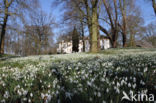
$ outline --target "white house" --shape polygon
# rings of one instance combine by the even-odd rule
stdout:
[[[72,53],[72,41],[70,40],[71,41],[66,41],[62,40],[62,41],[58,43],[57,53]],[[110,40],[107,38],[103,36],[101,36],[100,41],[101,50],[102,50],[106,49],[111,48]],[[90,50],[90,46],[89,39],[85,39],[84,44],[85,42],[85,52],[89,52]],[[81,40],[79,40],[79,52],[83,52],[83,41]]]

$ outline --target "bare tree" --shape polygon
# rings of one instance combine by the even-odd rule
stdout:
[[[30,2],[28,1],[14,0],[1,0],[0,3],[0,7],[1,5],[0,10],[0,15],[1,13],[0,17],[2,21],[1,22],[1,30],[0,37],[1,35],[0,40],[0,53],[2,53],[3,55],[4,51],[5,35],[6,33],[7,25],[9,18],[10,17],[17,16],[15,17],[20,17],[22,18],[23,13],[21,13],[25,11],[24,10],[29,8],[29,6],[28,6]],[[34,1],[36,1],[34,0],[32,1],[31,2],[32,3]]]
[[[143,38],[144,39],[150,43],[155,47],[156,47],[156,31],[155,27],[156,29],[156,24],[152,23],[151,23],[147,25],[145,34]]]
[[[72,13],[70,12],[70,14],[74,14],[74,15],[72,15],[72,17],[76,17],[76,18],[79,18],[79,20],[81,20],[81,22],[86,23],[88,27],[89,35],[90,35],[91,52],[97,52],[99,49],[98,49],[98,37],[99,37],[99,28],[98,25],[100,24],[98,23],[98,13],[99,13],[100,0],[90,0],[89,2],[88,0],[69,0],[69,1],[66,1],[66,0],[61,0],[65,2],[66,5],[70,5],[68,7],[70,7],[70,11],[72,7]],[[75,14],[73,12],[79,11],[77,13],[79,14]]]
[[[113,48],[116,48],[117,46],[117,41],[119,29],[118,23],[119,25],[119,19],[118,15],[119,16],[117,4],[118,4],[117,0],[103,0],[104,8],[106,9],[103,9],[103,12],[105,12],[106,16],[103,18],[100,19],[107,23],[110,27],[110,30],[108,30],[104,27],[100,25],[100,30],[104,32],[107,36],[109,39],[111,43]]]
[[[31,12],[30,16],[31,24],[29,25],[25,25],[26,31],[25,29],[26,37],[27,39],[31,39],[29,40],[32,46],[32,48],[34,48],[36,52],[32,54],[38,54],[38,55],[43,53],[47,51],[48,51],[49,43],[49,38],[52,38],[54,36],[52,30],[52,26],[54,23],[54,19],[50,16],[45,13],[42,10],[40,11],[41,10],[37,11],[34,13],[33,11],[33,15]]]

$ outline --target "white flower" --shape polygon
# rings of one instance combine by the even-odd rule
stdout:
[[[108,87],[106,90],[107,94],[109,91]]]
[[[3,82],[2,86],[5,87],[7,85]]]
[[[30,97],[33,97],[33,93],[30,93]]]
[[[103,100],[103,102],[101,103],[105,103],[107,102]]]
[[[132,86],[134,90],[136,88],[136,84],[136,83],[132,85],[134,86]]]
[[[23,98],[24,101],[28,100],[26,99],[28,98]]]
[[[97,94],[95,91],[94,93],[95,97]]]
[[[87,81],[87,85],[91,86],[93,84],[91,82]]]
[[[125,81],[123,79],[121,82],[121,85],[122,87]]]
[[[104,82],[106,80],[103,78],[101,78],[101,81]]]
[[[120,92],[119,88],[116,88],[116,91],[119,95],[120,93]]]
[[[6,103],[5,99],[3,99],[2,101],[1,99],[1,103]]]
[[[101,97],[101,93],[99,91],[97,95],[99,97]]]
[[[49,84],[48,87],[49,88],[52,86]]]
[[[41,94],[41,98],[44,99],[45,96],[42,92]]]
[[[133,81],[134,82],[136,82],[136,78],[134,76]]]
[[[89,100],[92,101],[93,100],[90,96]]]
[[[29,99],[28,102],[30,103],[31,101],[31,99]]]
[[[117,83],[117,87],[120,87],[120,83],[118,81]]]
[[[7,91],[5,91],[4,98],[6,98],[6,100],[9,96],[9,92]]]
[[[67,99],[68,97],[71,101],[71,96],[74,95],[68,92],[65,93]]]
[[[131,85],[132,84],[128,83],[128,87],[131,87]]]
[[[17,92],[20,97],[22,94],[20,90],[17,91]]]
[[[24,90],[23,93],[23,95],[27,95],[28,91],[26,90]]]
[[[144,69],[144,73],[147,72],[148,68],[147,67]]]

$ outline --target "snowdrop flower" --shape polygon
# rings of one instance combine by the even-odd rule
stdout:
[[[120,87],[120,83],[118,81],[117,83],[117,87]]]
[[[106,90],[107,94],[109,91],[108,87]]]
[[[120,93],[120,92],[119,88],[116,88],[116,91],[119,95]]]
[[[7,85],[3,82],[2,86],[5,87]]]
[[[33,97],[33,93],[30,93],[30,97]]]
[[[89,100],[92,101],[93,100],[90,96]]]
[[[147,67],[144,69],[144,73],[147,72],[148,68]]]
[[[31,103],[31,99],[29,99],[28,102]]]
[[[106,80],[103,78],[101,78],[101,81],[104,82]]]
[[[127,81],[128,80],[126,76],[125,81]]]
[[[27,99],[28,98],[23,98],[23,101],[26,101]]]
[[[65,93],[67,99],[68,97],[71,101],[71,96],[74,95],[68,92]]]
[[[97,94],[95,91],[94,93],[95,97]]]
[[[51,101],[52,96],[48,94],[45,94],[45,97],[47,97],[46,102],[49,103],[47,102]]]
[[[48,87],[49,88],[52,86],[49,84]]]
[[[26,90],[24,90],[23,93],[23,95],[27,95],[28,91]]]
[[[1,103],[6,103],[5,99],[3,99],[2,101],[1,99]]]
[[[20,90],[17,91],[17,92],[20,97],[22,94]]]
[[[134,86],[132,86],[134,90],[136,88],[136,84],[136,83],[132,85]]]
[[[121,81],[121,86],[123,86],[124,82],[124,80]]]
[[[141,80],[140,83],[140,84],[145,85],[145,82]]]
[[[133,81],[134,82],[136,82],[136,78],[134,76]]]
[[[91,86],[93,84],[91,82],[87,81],[87,85]]]
[[[103,100],[103,102],[101,103],[105,103],[107,102]]]
[[[5,91],[4,98],[6,98],[6,100],[9,96],[9,92],[7,91]]]
[[[41,98],[44,99],[45,96],[42,92],[41,94]]]
[[[99,97],[101,97],[101,93],[99,91],[97,95]]]
[[[132,84],[128,83],[128,87],[131,87],[131,85]]]

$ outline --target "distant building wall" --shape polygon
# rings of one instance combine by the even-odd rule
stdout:
[[[66,41],[68,42],[62,41],[61,41],[58,46],[60,47],[57,48],[57,52],[60,53],[72,53],[72,41]],[[100,44],[101,50],[102,50],[106,49],[111,48],[110,40],[108,39],[102,39],[100,40]],[[89,52],[90,50],[90,45],[89,40],[85,40],[85,52]],[[83,42],[81,39],[79,42],[79,52],[83,52]]]

